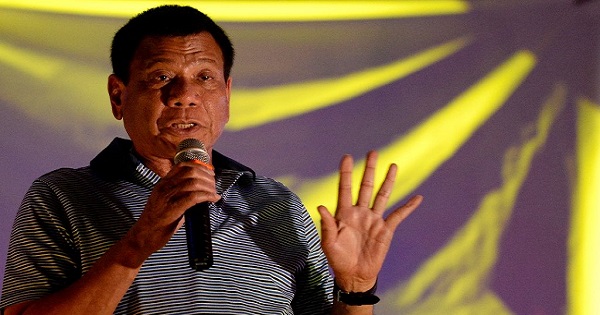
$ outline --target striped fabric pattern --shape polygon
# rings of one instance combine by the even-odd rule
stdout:
[[[332,280],[329,273],[326,259],[321,249],[317,232],[306,210],[298,198],[283,185],[271,179],[254,175],[251,170],[217,153],[213,156],[217,172],[217,192],[222,195],[221,201],[210,205],[214,262],[214,266],[204,271],[194,271],[188,266],[185,230],[181,228],[164,248],[153,254],[144,264],[137,277],[117,308],[115,314],[325,314],[330,313]],[[102,173],[125,155],[129,161],[137,161],[130,152],[130,141],[117,139],[95,160],[99,164],[77,169],[60,169],[43,176],[34,182],[24,198],[13,227],[7,261],[0,308],[27,300],[38,299],[67,286],[81,277],[108,248],[125,234],[141,213],[153,187],[161,179],[139,162],[132,162],[131,176],[123,175],[118,177]]]

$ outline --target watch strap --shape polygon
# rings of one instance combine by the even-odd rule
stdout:
[[[345,304],[354,306],[365,305],[373,305],[380,301],[380,298],[375,295],[377,287],[377,281],[372,288],[367,291],[363,292],[343,291],[337,284],[334,278],[333,296],[336,301],[341,302]]]

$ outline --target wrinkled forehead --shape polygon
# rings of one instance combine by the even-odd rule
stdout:
[[[182,62],[187,64],[200,63],[213,63],[222,67],[224,61],[221,49],[210,33],[206,32],[196,34],[181,36],[148,36],[143,39],[135,52],[132,64],[145,68],[157,63],[165,63]]]

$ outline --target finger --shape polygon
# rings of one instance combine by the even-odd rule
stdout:
[[[188,208],[198,203],[205,202],[217,202],[220,198],[216,191],[215,179],[210,170],[205,170],[204,167],[187,165],[179,166],[179,165],[160,181],[156,188],[158,193],[161,198],[165,198],[165,202],[171,206],[178,209],[183,208]]]
[[[344,155],[340,163],[339,176],[339,181],[338,204],[338,209],[346,208],[352,206],[352,178],[353,160],[350,155]]]
[[[179,177],[165,178],[161,179],[160,184],[161,189],[160,190],[165,196],[173,196],[183,194],[187,194],[199,192],[204,192],[208,194],[216,194],[216,186],[214,177],[202,174],[183,174]]]
[[[222,197],[214,191],[208,190],[194,190],[192,191],[182,191],[172,197],[172,202],[180,204],[183,207],[190,207],[197,204],[205,202],[209,202],[214,203],[218,201]]]
[[[393,190],[394,185],[397,171],[397,167],[395,164],[391,164],[386,175],[386,177],[378,191],[373,205],[373,211],[381,216],[385,212],[387,205],[389,199]]]
[[[180,176],[188,174],[195,175],[199,174],[203,174],[214,177],[215,176],[214,169],[212,165],[203,163],[198,161],[190,161],[186,162],[182,162],[174,166],[171,171],[167,176]]]
[[[322,244],[330,244],[335,242],[337,238],[337,224],[335,219],[329,211],[325,206],[318,206],[317,209],[321,217],[321,236]]]
[[[373,151],[368,152],[365,167],[357,201],[357,205],[363,207],[369,207],[371,202],[372,194],[374,186],[374,180],[377,158],[377,152]]]
[[[186,182],[193,184],[192,187],[196,185],[198,189],[203,189],[204,185],[210,189],[215,187],[215,174],[213,170],[208,168],[203,165],[200,165],[194,162],[182,162],[174,167],[163,179],[164,180],[168,178],[173,184],[178,185],[183,184]]]
[[[216,186],[214,178],[210,177],[191,177],[187,178],[183,178],[173,183],[176,185],[172,188],[181,192],[190,192],[203,191],[207,192],[216,193]]]
[[[424,198],[420,195],[416,195],[409,199],[407,203],[393,211],[386,219],[386,223],[388,224],[392,231],[394,231],[400,223],[412,213],[421,203]]]

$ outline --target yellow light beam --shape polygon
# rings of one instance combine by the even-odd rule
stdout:
[[[4,80],[0,86],[0,100],[15,107],[33,120],[43,122],[47,127],[61,129],[68,132],[77,141],[89,148],[96,150],[106,144],[110,130],[114,132],[114,127],[119,125],[110,112],[106,88],[107,76],[106,72],[82,62],[52,56],[25,49],[0,41],[0,71],[11,80]]]
[[[390,199],[391,204],[398,202],[430,176],[440,165],[454,154],[487,119],[500,108],[531,71],[536,63],[536,57],[529,51],[520,51],[466,91],[412,130],[385,148],[379,150],[379,163],[383,165],[393,163],[398,164],[397,184]],[[281,179],[296,191],[302,199],[314,220],[320,226],[316,206],[323,204],[334,210],[337,196],[336,191],[338,175],[334,173],[324,177],[310,180],[304,179],[300,180],[287,176]],[[364,163],[363,159],[355,166],[354,189],[357,191]],[[381,182],[385,175],[382,169],[376,176],[376,181]]]
[[[524,130],[536,130],[534,134],[523,141],[521,145],[511,147],[505,152],[502,170],[502,185],[484,196],[474,214],[444,247],[424,263],[408,282],[391,291],[384,298],[387,307],[399,313],[414,315],[437,314],[442,313],[452,315],[481,313],[490,314],[512,314],[501,301],[487,286],[490,274],[496,263],[501,236],[513,212],[515,201],[528,174],[535,154],[541,150],[545,144],[550,130],[566,103],[566,87],[562,84],[558,84],[548,99],[543,105],[537,120],[532,126],[525,126]]]
[[[582,99],[578,101],[577,135],[577,178],[573,201],[573,206],[569,239],[568,286],[568,315],[600,314],[600,304],[598,300],[600,293],[600,274],[597,269],[600,264],[600,212],[600,106],[587,99]]]
[[[420,16],[459,14],[467,13],[470,9],[469,2],[461,0],[436,0],[420,1],[416,0],[394,1],[272,1],[178,1],[174,3],[196,7],[218,21],[247,22],[303,21],[384,19]],[[129,18],[149,8],[168,3],[164,1],[83,0],[40,1],[36,0],[0,0],[0,8],[23,9],[65,14],[88,15],[92,16]]]
[[[413,56],[385,65],[357,72],[338,78],[334,78],[260,89],[246,90],[235,87],[232,93],[231,118],[227,126],[228,130],[236,131],[303,114],[351,99],[407,76],[445,58],[463,48],[470,40],[466,36],[417,53]]]
[[[48,80],[56,76],[61,69],[65,68],[65,63],[58,59],[52,58],[23,49],[0,42],[0,62],[40,80]]]
[[[350,74],[342,77],[294,84],[278,87],[254,90],[233,89],[231,116],[227,129],[235,131],[257,126],[262,124],[303,114],[353,98],[418,71],[456,52],[469,43],[470,39],[466,36],[417,53],[413,56],[382,66]],[[39,82],[43,86],[36,89],[40,92],[47,90],[44,86],[51,85],[55,85],[50,93],[63,96],[71,101],[78,92],[50,79],[60,76],[64,80],[77,76],[76,81],[81,83],[98,84],[95,89],[104,92],[100,89],[105,83],[106,77],[101,71],[96,74],[90,74],[91,69],[81,69],[75,72],[71,69],[86,67],[83,65],[78,65],[69,60],[49,56],[4,43],[0,41],[0,64],[4,64],[34,79],[27,82]],[[21,95],[30,93],[17,89],[5,86],[0,88],[1,98],[8,99],[15,104],[21,104],[20,110],[35,111],[40,109],[23,100]],[[73,109],[72,102],[58,101],[64,108],[57,112],[66,117],[65,113],[73,113],[80,112],[78,102]],[[98,115],[94,123],[102,126],[115,121],[107,115]],[[82,71],[87,73],[80,77],[77,73]],[[109,118],[103,121],[97,118]],[[26,88],[31,89],[33,84]],[[59,91],[64,87],[65,91]],[[104,110],[104,106],[98,108]]]

